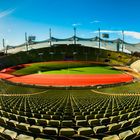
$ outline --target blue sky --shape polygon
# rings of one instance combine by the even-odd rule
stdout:
[[[12,45],[20,44],[24,42],[24,33],[26,32],[30,35],[36,35],[37,40],[44,40],[48,38],[49,34],[49,28],[52,28],[52,36],[60,38],[65,38],[69,37],[73,35],[73,26],[77,26],[77,35],[81,37],[94,37],[97,35],[97,31],[100,26],[101,32],[110,33],[110,39],[122,38],[121,30],[125,30],[125,41],[129,42],[134,43],[140,42],[140,16],[139,12],[140,0],[0,0],[0,46],[3,44],[1,42],[2,38],[6,38],[6,43]]]

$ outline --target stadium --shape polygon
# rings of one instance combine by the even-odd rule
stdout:
[[[140,99],[139,66],[140,62],[139,57],[135,56],[134,52],[139,50],[139,44],[130,44],[120,39],[114,40],[104,40],[99,37],[91,38],[81,38],[74,35],[73,37],[65,39],[59,39],[50,36],[50,39],[43,41],[36,41],[34,36],[30,36],[23,44],[16,46],[9,45],[5,46],[3,41],[3,49],[0,58],[0,138],[2,140],[93,140],[140,140],[140,111]]]

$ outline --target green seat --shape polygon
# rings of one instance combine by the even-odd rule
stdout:
[[[26,123],[27,122],[27,118],[29,117],[23,116],[18,116],[17,118],[18,122],[21,122]]]
[[[8,122],[7,120],[7,125],[11,127],[15,128],[17,124],[18,124],[20,123],[14,120],[9,120]]]
[[[130,126],[132,122],[133,121],[130,120],[126,121],[122,121],[118,123],[121,124],[121,128],[126,128]]]
[[[5,112],[5,110],[3,113],[3,117],[9,118],[9,117],[11,113]]]
[[[15,138],[18,140],[34,140],[34,137],[22,134],[19,135]]]
[[[87,126],[87,121],[85,120],[77,120],[76,122],[76,126]]]
[[[17,128],[24,131],[28,131],[28,128],[31,126],[29,124],[25,123],[20,123],[16,125]]]
[[[43,114],[42,113],[42,118],[45,119],[50,120],[51,119],[51,115]]]
[[[31,125],[35,125],[37,122],[37,118],[27,118],[27,122]]]
[[[18,114],[21,116],[25,116],[26,114],[26,112],[21,111],[20,110]]]
[[[139,116],[135,118],[134,119],[132,117],[133,121],[132,122],[132,125],[137,124],[139,124],[140,122],[140,116]],[[130,120],[131,120],[132,119],[130,119]]]
[[[95,114],[95,118],[97,119],[105,117],[104,116],[104,114]]]
[[[6,122],[10,119],[4,117],[0,117],[0,125],[2,126],[6,126]]]
[[[82,127],[78,129],[78,135],[81,135],[88,136],[92,134],[93,134],[93,132],[92,128],[88,127]]]
[[[63,120],[71,120],[72,116],[70,115],[63,115]]]
[[[62,112],[58,111],[54,112],[54,115],[58,115],[61,116],[62,114]]]
[[[51,119],[54,120],[60,120],[60,116],[58,115],[51,115]]]
[[[140,126],[138,126],[132,129],[133,133],[136,133],[138,136],[140,133]]]
[[[25,116],[32,118],[33,117],[33,113],[29,112],[24,113],[27,115]]]
[[[129,118],[131,119],[127,120],[131,122],[131,125],[135,124],[135,119],[137,118]],[[136,120],[136,122],[137,122],[137,121]]]
[[[60,137],[61,135],[64,136],[70,137],[74,135],[75,134],[75,130],[72,128],[61,128],[59,133]]]
[[[100,125],[100,120],[98,119],[92,119],[88,120],[89,125],[91,126],[95,126]]]
[[[121,124],[115,123],[107,125],[108,129],[108,131],[117,131],[121,128]]]
[[[108,117],[107,118],[111,116],[113,114],[109,113],[104,113],[104,117]]]
[[[86,115],[85,118],[86,120],[93,119],[96,117],[92,114],[88,115]]]
[[[121,110],[120,112],[119,110],[119,115],[126,113],[126,110]]]
[[[47,126],[48,120],[44,119],[38,119],[37,122],[40,126]]]
[[[111,135],[109,136],[105,137],[101,140],[120,140],[120,138],[116,135]]]
[[[0,133],[1,133],[6,129],[4,127],[0,126]]]
[[[75,120],[84,120],[85,118],[85,117],[81,115],[77,115],[76,117],[75,115]]]
[[[10,114],[9,117],[9,119],[13,120],[17,120],[18,116],[19,115],[14,114]]]
[[[105,117],[107,118],[101,118],[99,119],[101,124],[104,125],[111,123],[110,122],[110,118]]]
[[[130,130],[126,130],[128,131],[121,132],[119,135],[119,138],[125,140],[132,140],[130,139],[134,138],[135,135],[137,135]]]
[[[81,113],[83,114],[81,115],[85,116],[90,114],[90,112],[86,111],[85,111]]]
[[[95,134],[102,133],[106,133],[108,131],[108,127],[104,125],[100,126],[95,126],[93,129],[93,130]]]
[[[43,128],[44,127],[40,126],[33,125],[29,127],[29,131],[33,132],[34,133],[42,133],[43,132]]]
[[[77,139],[75,140],[102,140],[100,139],[94,138],[86,136],[80,135],[75,136],[73,137]]]
[[[112,115],[115,116],[119,115],[119,112],[118,111],[114,111],[113,110]]]
[[[3,134],[6,134],[5,137],[6,135],[9,135],[7,136],[8,139],[11,138],[11,139],[15,139],[17,135],[17,132],[7,129],[3,132]],[[8,137],[10,137],[8,138]]]
[[[72,127],[73,125],[73,121],[71,120],[64,120],[61,122],[61,126],[64,127]]]
[[[74,112],[73,114],[74,116],[81,115],[82,115],[82,112]]]
[[[60,126],[60,120],[49,120],[48,123],[49,126],[58,127]]]
[[[45,138],[37,138],[34,140],[51,140],[53,139]]]
[[[58,135],[58,129],[57,128],[49,127],[45,127],[43,130],[44,134],[53,135]]]
[[[121,121],[129,119],[128,118],[128,113],[120,115],[119,114],[120,118]]]
[[[54,115],[54,112],[53,111],[49,111],[45,113],[48,115]]]
[[[116,123],[120,120],[120,116],[110,116],[112,117],[108,117],[110,118],[110,122],[112,123]]]
[[[42,115],[38,113],[34,113],[33,115],[35,119],[36,118],[41,119]]]
[[[135,116],[136,112],[129,112],[128,115],[128,119],[133,118]]]

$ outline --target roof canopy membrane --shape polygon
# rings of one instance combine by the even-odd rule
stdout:
[[[100,48],[103,49],[115,51],[122,51],[127,53],[136,52],[140,52],[140,44],[133,44],[125,42],[122,40],[118,38],[119,39],[114,40],[102,39],[96,36],[97,37],[89,38],[83,38],[75,36],[73,36],[71,37],[62,39],[53,37],[51,37],[48,39],[40,41],[35,40],[31,40],[24,43],[16,46],[8,45],[6,47],[8,53],[15,53],[21,51],[26,51],[28,46],[28,50],[41,48],[48,47],[49,47],[56,44],[80,44],[86,46],[97,48],[99,48],[99,41],[100,43]]]

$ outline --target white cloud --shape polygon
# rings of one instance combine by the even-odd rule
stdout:
[[[80,23],[75,23],[71,25],[73,26],[76,27],[74,26],[79,26],[83,24]]]
[[[124,33],[127,37],[128,36],[132,37],[136,39],[140,39],[140,32],[130,31],[124,31]]]
[[[96,23],[102,22],[98,20],[95,20],[90,22],[91,24]]]
[[[124,35],[130,37],[134,38],[135,39],[140,39],[140,32],[132,31],[124,31]],[[120,30],[100,30],[101,33],[108,33],[115,34],[122,35],[122,31]],[[93,33],[97,33],[100,31],[92,31],[94,32],[90,32]]]
[[[8,9],[6,10],[5,10],[1,12],[0,13],[0,18],[3,18],[9,15],[15,11],[15,9]]]

